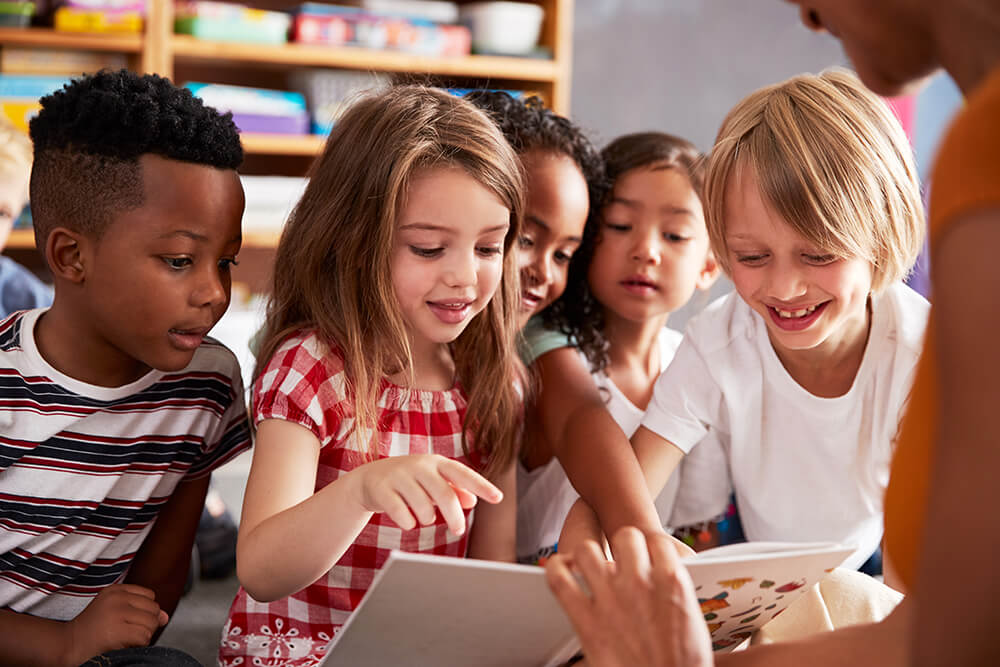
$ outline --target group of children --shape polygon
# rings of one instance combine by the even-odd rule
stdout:
[[[30,191],[36,238],[56,282],[53,306],[14,314],[0,325],[0,652],[16,662],[78,665],[97,655],[128,656],[154,639],[176,605],[211,470],[254,443],[237,547],[239,590],[221,634],[219,664],[316,665],[393,549],[529,563],[629,524],[654,533],[710,522],[724,513],[733,493],[749,540],[839,540],[857,547],[848,565],[856,568],[878,550],[888,465],[927,318],[927,302],[902,284],[923,242],[923,216],[910,149],[891,111],[845,71],[800,76],[754,93],[730,112],[708,157],[681,138],[654,132],[621,136],[598,153],[580,128],[535,100],[479,91],[464,99],[422,86],[399,86],[358,99],[339,119],[281,236],[248,415],[234,357],[207,334],[229,305],[230,271],[240,249],[243,195],[236,172],[243,156],[234,123],[162,78],[121,71],[81,78],[46,99],[30,128],[35,151]],[[666,327],[670,316],[722,273],[732,279],[736,291],[712,304],[681,333]],[[163,649],[163,664],[182,664],[184,657]]]

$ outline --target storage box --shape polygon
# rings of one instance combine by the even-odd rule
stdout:
[[[282,44],[287,42],[291,17],[286,13],[253,9],[237,4],[195,0],[197,1],[177,3],[174,28],[176,33],[188,34],[203,40],[254,43]]]
[[[141,13],[130,11],[87,10],[64,6],[56,10],[54,14],[54,27],[56,31],[75,32],[119,33],[130,34],[141,33],[143,28],[143,17]]]
[[[35,9],[35,2],[5,1],[0,1],[0,27],[24,27],[28,25]]]
[[[0,112],[11,120],[13,124],[27,133],[29,120],[40,110],[39,99],[61,88],[69,80],[63,77],[0,74]]]
[[[197,83],[186,83],[186,87],[207,104],[223,112],[232,112],[234,121],[241,132],[275,133],[300,135],[309,133],[309,119],[304,98],[300,93],[219,84]]]

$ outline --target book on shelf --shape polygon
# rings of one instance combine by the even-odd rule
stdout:
[[[365,667],[399,664],[445,667],[560,666],[581,650],[570,622],[546,584],[544,569],[539,567],[393,551],[361,602],[332,642],[323,665]],[[853,553],[853,547],[829,543],[747,543],[711,549],[683,561],[692,577],[715,651],[732,650]]]

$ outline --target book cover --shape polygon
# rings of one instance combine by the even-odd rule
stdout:
[[[331,643],[324,666],[373,667],[392,664],[444,667],[553,667],[561,665],[581,648],[569,621],[548,587],[542,567],[394,551],[377,575],[361,603]],[[830,543],[745,543],[712,549],[683,560],[689,571],[716,651],[732,650],[777,615],[854,551],[852,547]]]

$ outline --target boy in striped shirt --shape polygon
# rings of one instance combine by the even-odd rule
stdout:
[[[42,109],[30,126],[35,155],[30,187],[37,247],[43,252],[54,279],[55,299],[50,309],[19,312],[0,322],[0,655],[5,663],[78,665],[100,656],[100,665],[125,664],[140,651],[146,664],[190,664],[194,661],[180,652],[146,648],[173,612],[183,588],[194,536],[212,470],[248,447],[249,437],[238,364],[230,351],[206,335],[226,310],[230,296],[230,269],[240,248],[244,196],[236,171],[243,154],[234,122],[161,77],[121,71],[84,76],[42,100]]]

